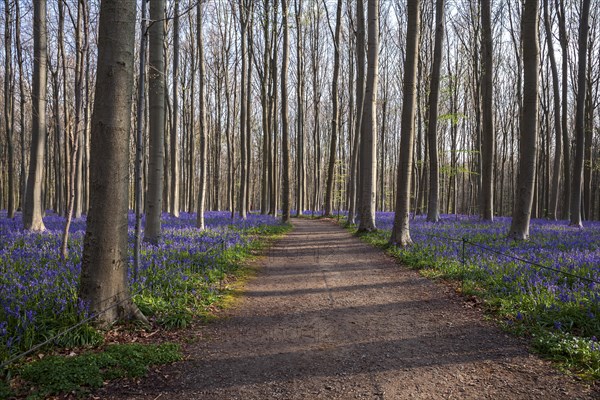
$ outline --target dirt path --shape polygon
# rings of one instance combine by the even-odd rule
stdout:
[[[472,308],[444,286],[421,277],[415,272],[401,268],[381,252],[361,242],[337,226],[325,221],[294,220],[295,230],[273,247],[258,277],[247,285],[243,302],[228,313],[228,317],[202,328],[204,338],[188,347],[189,360],[153,372],[138,384],[108,387],[100,396],[118,399],[343,399],[555,399],[600,398],[600,393],[591,391],[582,384],[557,372],[551,365],[529,354],[523,342],[504,333],[492,324],[484,321],[481,312]]]

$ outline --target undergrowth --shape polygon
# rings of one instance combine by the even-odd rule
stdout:
[[[253,270],[244,265],[262,252],[270,243],[290,230],[292,226],[279,224],[232,228],[238,233],[227,233],[191,230],[182,232],[190,241],[199,236],[213,235],[218,239],[212,251],[190,251],[189,247],[178,246],[168,243],[155,249],[146,249],[162,256],[161,263],[152,261],[145,273],[144,288],[132,297],[134,302],[154,326],[164,329],[181,329],[189,327],[194,320],[204,322],[213,318],[214,310],[227,306],[237,295],[237,286],[231,282],[241,282],[252,274]],[[63,393],[84,394],[102,385],[105,381],[121,377],[136,377],[144,375],[150,365],[167,363],[181,359],[179,347],[173,344],[155,345],[132,344],[103,346],[103,333],[88,324],[84,324],[41,349],[45,354],[51,354],[62,348],[75,349],[89,348],[95,350],[72,357],[57,355],[45,356],[42,360],[28,361],[13,365],[0,376],[0,399],[27,395],[32,399]],[[60,332],[67,326],[77,324],[80,313],[67,311],[59,321],[51,315],[44,320],[37,318],[37,329],[31,329],[32,337],[29,343],[33,344]],[[238,235],[234,240],[226,242],[220,235]],[[135,282],[132,291],[136,291]]]
[[[524,290],[514,290],[515,286],[523,288],[524,283],[510,277],[511,271],[521,268],[508,262],[483,269],[480,264],[468,260],[463,264],[459,258],[443,257],[425,246],[418,243],[403,249],[389,244],[391,234],[390,230],[378,230],[367,233],[357,233],[355,226],[345,226],[349,231],[357,235],[365,242],[382,249],[411,268],[416,269],[425,277],[456,282],[458,286],[457,291],[466,296],[476,296],[483,300],[484,307],[497,319],[503,328],[517,334],[529,337],[534,350],[542,356],[558,362],[560,367],[585,379],[595,380],[600,379],[600,344],[597,339],[600,334],[600,319],[589,317],[584,310],[586,299],[575,302],[559,304],[554,295],[541,289],[534,293],[529,293]],[[498,268],[500,273],[491,273],[492,268]]]

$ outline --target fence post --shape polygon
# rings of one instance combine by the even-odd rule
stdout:
[[[465,267],[466,263],[466,256],[465,252],[466,242],[466,238],[463,237],[462,240],[462,262],[463,268]]]

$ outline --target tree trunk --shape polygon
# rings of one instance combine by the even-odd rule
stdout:
[[[580,20],[579,33],[579,39],[577,87],[576,112],[575,121],[575,136],[576,144],[571,195],[570,226],[582,227],[582,209],[581,211],[583,180],[584,152],[585,146],[585,116],[586,80],[587,52],[589,25],[589,18],[590,0],[583,0]]]
[[[523,49],[523,59],[524,81],[519,154],[519,171],[517,179],[517,189],[512,221],[508,237],[518,240],[526,240],[529,236],[529,228],[535,185],[535,172],[538,147],[538,86],[539,78],[538,73],[540,60],[539,59],[538,12],[539,5],[537,0],[525,0],[522,16],[522,43],[528,44]]]
[[[98,57],[97,78],[95,99],[111,99],[111,101],[95,101],[92,119],[90,173],[90,209],[88,217],[82,259],[80,287],[80,297],[84,304],[88,304],[91,315],[96,315],[98,324],[107,325],[121,318],[146,320],[130,299],[127,279],[128,257],[127,231],[128,225],[129,138],[131,114],[136,11],[134,2],[125,2],[118,0],[103,0],[101,4],[98,40]]]
[[[290,201],[291,197],[290,184],[290,159],[289,132],[288,109],[288,96],[287,89],[289,54],[289,39],[288,16],[288,0],[281,0],[283,27],[283,47],[281,77],[281,96],[282,152],[283,175],[282,182],[282,221],[287,224],[290,219]]]
[[[340,48],[341,26],[342,4],[342,0],[338,0],[336,11],[336,25],[334,39],[334,62],[332,82],[332,104],[333,108],[332,112],[331,129],[330,152],[325,200],[325,215],[330,216],[333,208],[333,189],[335,170],[337,145],[339,124],[339,101],[338,82],[340,66]]]
[[[562,215],[564,219],[569,219],[571,207],[570,203],[571,201],[571,161],[571,154],[568,127],[568,90],[570,86],[568,82],[569,76],[569,63],[568,59],[569,49],[569,44],[566,27],[566,20],[564,4],[564,0],[555,0],[559,25],[559,39],[561,47],[562,59],[562,125],[561,123],[563,158],[564,162],[563,175],[564,180],[563,184],[564,188],[563,199],[563,210]]]
[[[180,27],[179,10],[180,0],[175,0],[174,8],[173,31],[173,103],[172,107],[173,113],[171,130],[170,134],[171,172],[171,192],[170,213],[175,217],[179,217],[180,197],[179,170],[180,170],[178,129],[180,120],[179,115],[179,37],[180,39],[179,31]]]
[[[439,164],[438,147],[437,128],[438,110],[439,88],[439,82],[442,59],[442,49],[444,38],[444,0],[436,0],[436,26],[434,52],[434,57],[433,62],[429,96],[429,121],[427,126],[429,146],[428,145],[430,166],[429,179],[429,191],[427,220],[431,222],[436,222],[440,219],[439,202]]]
[[[146,223],[144,235],[144,240],[153,244],[158,244],[161,232],[161,216],[163,199],[164,157],[165,102],[164,61],[163,45],[164,37],[165,0],[153,0],[150,4],[149,53],[149,146],[148,181],[146,199]]]
[[[367,71],[363,112],[363,124],[361,132],[360,183],[361,202],[360,207],[360,222],[358,230],[362,232],[367,232],[375,230],[376,170],[377,121],[376,114],[376,105],[378,84],[379,42],[379,0],[369,0],[367,4],[368,14],[368,40]]]
[[[4,85],[4,113],[7,153],[8,175],[8,191],[7,214],[8,218],[14,218],[16,207],[15,174],[14,161],[14,147],[13,143],[14,121],[14,77],[12,55],[12,24],[9,0],[5,0],[5,58]]]
[[[481,88],[482,94],[482,134],[481,159],[482,163],[481,196],[481,216],[483,220],[493,221],[494,215],[494,170],[495,148],[494,114],[493,105],[493,48],[490,0],[481,0],[481,7],[482,29],[482,45],[481,52],[483,68]]]
[[[146,87],[146,60],[148,39],[147,22],[147,2],[143,1],[141,7],[140,34],[141,40],[139,52],[139,67],[136,120],[136,148],[134,174],[135,225],[134,230],[135,234],[134,239],[134,280],[137,281],[139,268],[141,264],[142,215],[143,211],[142,195],[143,189],[142,181],[143,161],[144,139],[144,120]]]
[[[197,214],[197,220],[196,225],[200,230],[205,228],[204,210],[206,199],[207,161],[207,135],[205,101],[206,92],[205,83],[205,69],[204,50],[203,35],[202,31],[203,27],[202,2],[199,2],[197,6],[197,42],[198,52],[199,74],[199,116],[198,114],[199,122],[200,144],[199,148],[200,156],[200,179],[198,195]]]
[[[296,0],[295,3],[297,33],[296,37],[297,65],[297,83],[296,87],[297,93],[297,174],[296,201],[297,215],[299,216],[303,214],[305,208],[306,188],[306,171],[305,148],[305,120],[304,107],[305,92],[304,73],[305,69],[304,54],[304,38],[302,24],[303,13],[302,12],[302,0]]]
[[[364,4],[363,0],[357,0],[357,15],[356,44],[356,70],[357,74],[356,79],[356,116],[354,130],[354,139],[351,164],[350,180],[350,204],[348,218],[348,223],[355,225],[358,205],[359,179],[360,175],[359,170],[359,156],[361,145],[361,137],[363,117],[362,113],[364,104],[365,84],[365,31]]]
[[[25,205],[23,215],[23,222],[25,230],[38,231],[44,231],[45,227],[42,218],[43,211],[42,198],[42,190],[46,136],[46,97],[47,75],[47,32],[46,9],[46,0],[34,1],[34,22],[33,26],[34,36],[34,60],[32,86],[32,111],[33,119],[30,161]]]
[[[548,218],[551,220],[557,220],[558,216],[558,206],[561,168],[562,162],[562,139],[560,111],[560,90],[557,66],[553,41],[552,36],[552,29],[548,9],[548,2],[544,0],[544,22],[552,77],[554,117],[555,143],[554,161],[553,166],[552,181],[548,212]]]
[[[390,243],[403,247],[412,244],[410,235],[409,222],[410,202],[413,162],[415,119],[416,85],[417,64],[419,51],[420,13],[420,1],[409,1],[407,6],[408,20],[406,42],[406,56],[403,87],[403,101],[401,127],[400,156],[398,166],[397,185],[398,183],[394,223]]]

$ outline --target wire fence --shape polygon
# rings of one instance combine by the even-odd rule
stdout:
[[[58,339],[95,320],[104,314],[128,302],[132,302],[135,296],[147,290],[152,291],[155,286],[151,283],[146,285],[139,282],[141,281],[132,281],[131,286],[138,283],[139,287],[134,291],[122,291],[100,302],[102,304],[107,303],[111,303],[110,305],[65,328],[61,331],[24,351],[14,355],[1,363],[0,364],[0,376],[4,376],[9,367],[18,361],[32,354],[48,345],[57,344]],[[194,273],[205,273],[210,267],[208,262],[208,258],[222,254],[227,248],[227,244],[225,238],[219,238],[221,242],[202,253],[206,256],[202,263],[198,263],[191,266],[189,272]],[[225,277],[224,263],[218,261],[214,266],[219,273],[219,279],[216,283],[220,288]],[[155,268],[159,266],[152,264]],[[127,294],[125,298],[120,297]],[[116,299],[120,300],[113,302]]]
[[[526,259],[509,253],[503,252],[473,241],[466,237],[458,238],[452,238],[447,236],[431,234],[419,232],[419,235],[435,238],[457,243],[462,243],[461,250],[461,262],[464,268],[467,263],[467,246],[472,246],[480,249],[486,252],[490,253],[509,259],[521,262],[539,269],[551,271],[560,275],[589,283],[600,285],[600,281],[594,279],[569,272]]]

